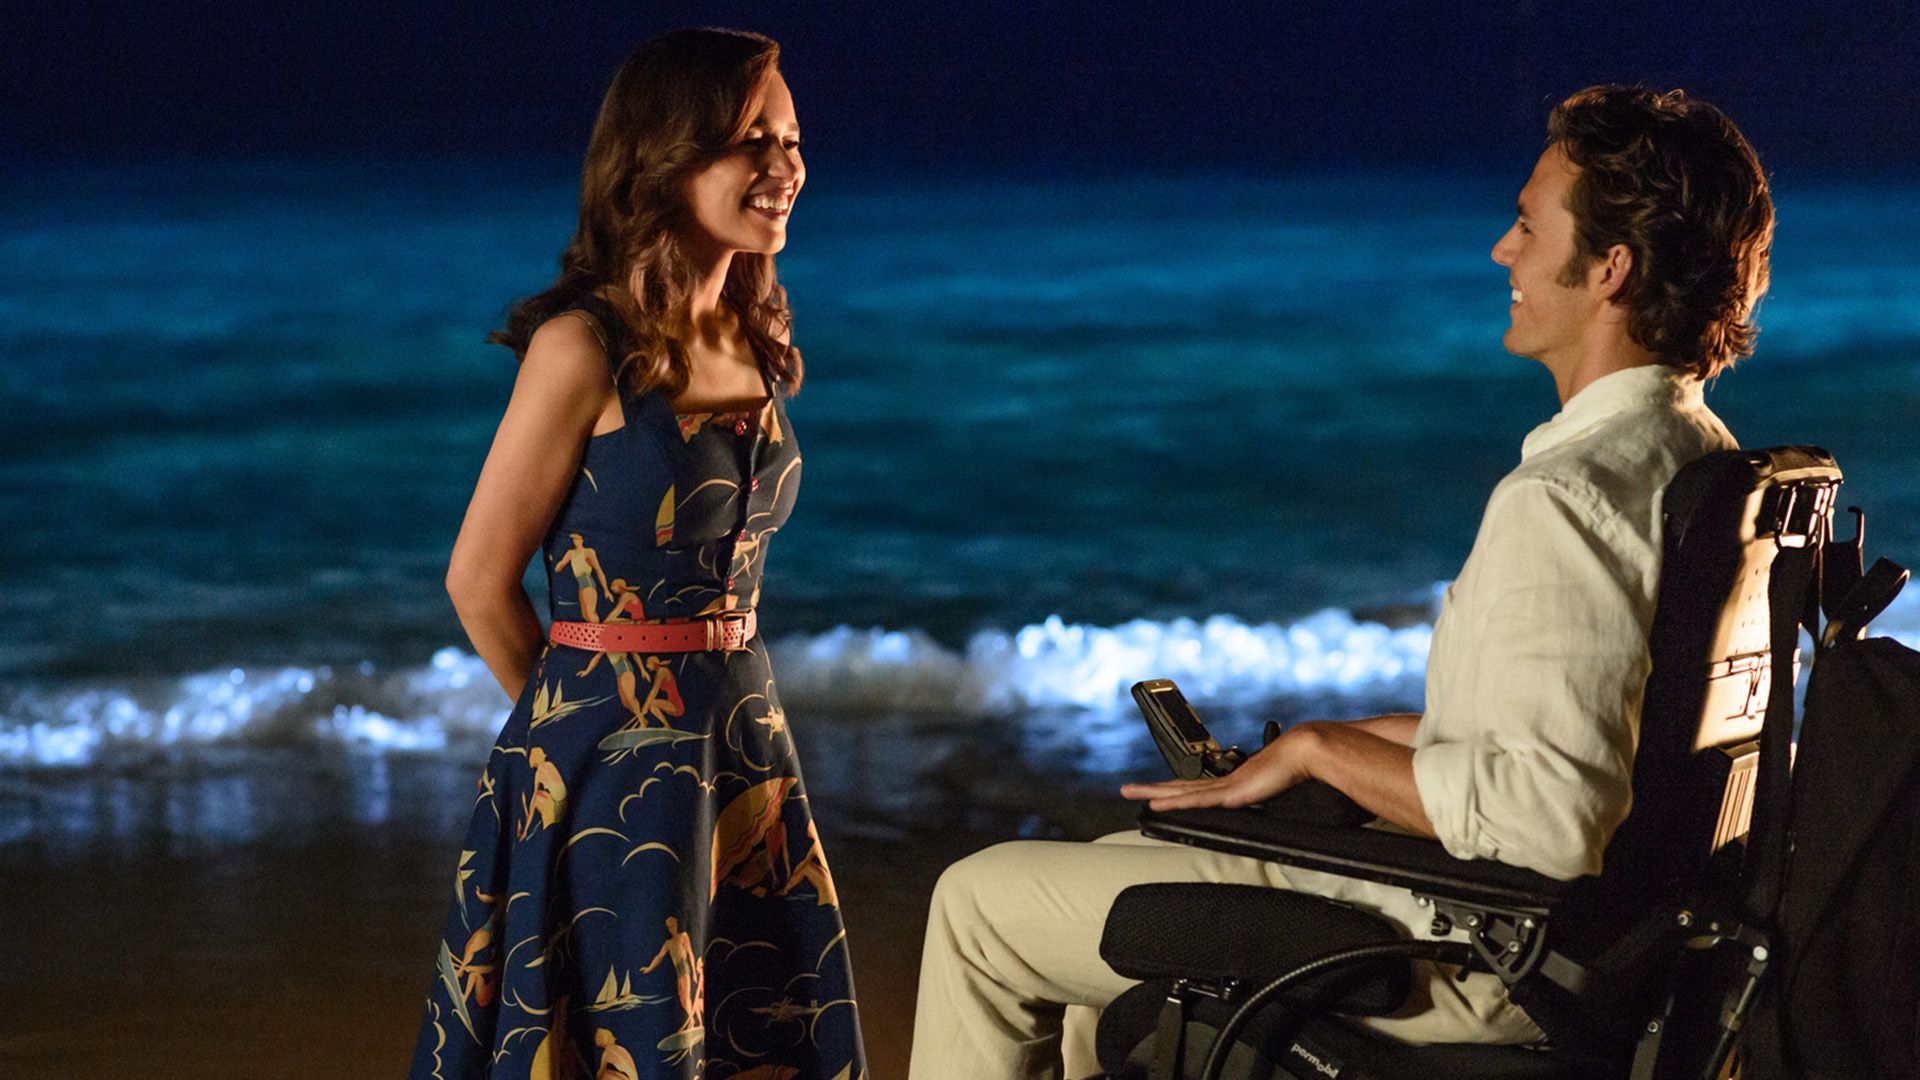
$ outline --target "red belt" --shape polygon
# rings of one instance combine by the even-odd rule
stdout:
[[[624,653],[657,653],[711,651],[735,652],[745,650],[757,631],[757,616],[754,610],[728,612],[714,617],[669,623],[605,623],[554,621],[548,631],[551,643],[590,651]]]

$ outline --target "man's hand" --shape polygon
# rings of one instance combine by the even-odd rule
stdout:
[[[1316,736],[1312,725],[1301,725],[1291,729],[1250,757],[1239,767],[1224,777],[1122,785],[1121,794],[1130,800],[1149,800],[1149,806],[1155,811],[1219,806],[1242,807],[1264,801],[1310,778],[1306,760],[1310,744]]]
[[[1147,800],[1155,811],[1204,807],[1243,807],[1266,800],[1310,778],[1325,781],[1368,810],[1416,834],[1431,837],[1436,835],[1416,788],[1409,741],[1417,716],[1394,716],[1358,722],[1307,722],[1290,729],[1225,777],[1122,786],[1121,794],[1128,799]]]

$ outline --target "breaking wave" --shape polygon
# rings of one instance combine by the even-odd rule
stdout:
[[[1297,694],[1332,695],[1409,688],[1416,698],[1431,636],[1429,623],[1393,628],[1333,608],[1289,624],[1250,624],[1228,616],[1102,626],[1076,624],[1054,617],[1014,632],[980,631],[959,650],[945,646],[923,631],[839,628],[815,635],[789,636],[770,643],[784,704],[792,711],[846,717],[877,713],[921,713],[951,718],[1057,708],[1109,711],[1130,708],[1128,687],[1143,677],[1175,677],[1195,699],[1247,704]],[[380,670],[376,665],[226,669],[173,678],[27,684],[0,691],[0,767],[78,767],[186,755],[217,746],[328,744],[397,751],[456,752],[492,741],[510,706],[480,659],[450,646],[417,668]]]
[[[771,646],[784,704],[797,714],[847,719],[882,713],[958,718],[1061,709],[1111,713],[1130,710],[1129,686],[1143,677],[1174,678],[1193,700],[1248,707],[1291,697],[1397,699],[1417,705],[1432,632],[1430,620],[1395,627],[1329,608],[1292,623],[1250,623],[1221,614],[1203,620],[1133,621],[1113,626],[1076,624],[1054,617],[1015,631],[979,631],[961,648],[950,648],[923,631],[840,627],[818,634],[777,638]],[[510,709],[478,657],[448,646],[418,668],[382,670],[369,663],[347,668],[228,669],[163,679],[28,684],[0,690],[0,768],[71,768],[182,756],[221,746],[331,745],[403,752],[477,752],[492,740]],[[1875,624],[1874,630],[1920,648],[1920,591],[1908,589]]]

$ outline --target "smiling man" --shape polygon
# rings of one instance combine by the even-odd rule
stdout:
[[[1754,151],[1721,111],[1680,94],[1606,85],[1578,92],[1552,111],[1548,145],[1519,195],[1517,219],[1492,249],[1513,293],[1504,346],[1547,367],[1562,408],[1524,440],[1520,465],[1494,488],[1468,559],[1444,598],[1432,639],[1424,713],[1297,725],[1224,778],[1127,785],[1122,793],[1161,809],[1255,804],[1311,777],[1330,783],[1390,824],[1438,839],[1457,857],[1494,859],[1564,879],[1597,872],[1611,832],[1626,816],[1659,567],[1661,490],[1685,463],[1736,443],[1703,401],[1703,383],[1753,350],[1753,308],[1765,289],[1774,210]],[[1096,955],[1106,911],[1122,888],[1155,880],[1236,882],[1294,889],[1370,907],[1424,937],[1427,923],[1409,892],[1120,833],[1093,845],[1022,841],[990,848],[949,868],[935,891],[924,952],[911,1078],[1061,1077],[1063,1021],[1070,1006],[1101,1007],[1129,986]],[[1525,1042],[1540,1034],[1487,973],[1459,980],[1429,968],[1410,1008],[1374,1026],[1409,1041]],[[1067,1076],[1092,1074],[1085,1010],[1077,1010],[1064,1048]]]

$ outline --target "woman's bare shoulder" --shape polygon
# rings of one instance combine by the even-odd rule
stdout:
[[[605,350],[589,320],[562,314],[546,320],[533,332],[516,378],[514,397],[536,427],[568,433],[588,431],[599,417],[613,389]]]
[[[581,307],[572,307],[559,312],[542,324],[543,328],[559,322],[586,328],[603,352],[607,349],[610,330],[602,321],[605,316],[600,313]]]
[[[548,319],[535,329],[521,363],[520,382],[534,381],[573,393],[608,387],[611,383],[607,355],[598,325],[584,313],[566,312]]]

